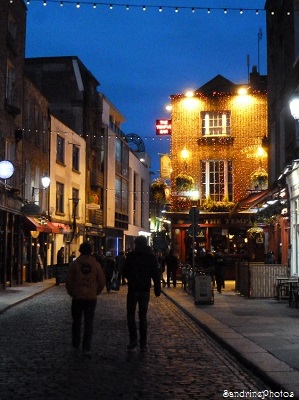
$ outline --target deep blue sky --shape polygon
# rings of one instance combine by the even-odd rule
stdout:
[[[159,139],[155,134],[155,123],[156,119],[169,117],[165,108],[171,94],[183,93],[188,89],[197,89],[219,73],[235,83],[246,83],[248,78],[247,55],[250,55],[250,71],[253,65],[258,65],[258,33],[261,27],[263,35],[259,42],[260,52],[259,64],[261,74],[266,74],[266,43],[265,12],[261,10],[257,16],[254,9],[263,9],[266,0],[119,0],[113,4],[125,4],[121,7],[115,5],[112,11],[109,7],[110,1],[104,6],[98,4],[96,10],[92,6],[93,0],[80,0],[81,8],[76,8],[77,1],[65,0],[62,8],[58,2],[47,0],[47,7],[43,6],[43,0],[30,0],[27,14],[26,57],[64,56],[71,55],[78,56],[84,64],[100,82],[99,90],[106,95],[127,120],[122,126],[123,133],[135,133],[143,137],[147,152],[151,155],[154,178],[159,177],[159,153],[168,153],[170,141],[166,138]],[[206,7],[206,9],[191,12],[192,7]],[[143,4],[157,7],[141,10]],[[169,6],[159,13],[158,6]],[[223,13],[223,8],[228,8],[227,14]],[[128,12],[126,4],[132,5]],[[211,8],[211,14],[207,13],[207,8]],[[243,15],[238,11],[243,8]],[[174,11],[177,6],[180,12]]]

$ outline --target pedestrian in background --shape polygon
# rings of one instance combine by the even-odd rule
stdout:
[[[72,305],[71,309],[73,322],[72,325],[72,346],[77,349],[80,347],[81,339],[81,327],[82,317],[84,314],[84,333],[82,345],[83,355],[91,355],[91,345],[93,330],[94,315],[97,302],[97,297],[101,292],[105,285],[105,276],[101,266],[91,254],[92,250],[91,246],[87,241],[81,244],[79,249],[80,255],[71,265],[66,280],[66,288],[68,293],[72,298]]]
[[[64,251],[64,247],[62,247],[58,250],[57,255],[57,264],[59,265],[63,265],[64,263],[64,258],[65,256]]]
[[[108,294],[111,290],[111,284],[113,276],[114,271],[115,273],[116,268],[116,264],[115,260],[112,255],[111,252],[106,252],[106,255],[103,261],[104,263],[104,269],[106,280],[106,289]]]
[[[75,250],[74,252],[73,250],[69,258],[69,263],[72,263],[76,258]]]
[[[219,250],[218,250],[215,255],[214,258],[215,262],[214,263],[214,272],[216,283],[216,287],[218,292],[221,293],[223,288],[225,287],[224,278],[224,271],[225,263],[223,255],[221,251]]]
[[[161,280],[163,285],[163,289],[166,285],[166,282],[164,278],[165,266],[165,258],[163,254],[164,253],[158,253],[158,257],[157,255],[159,267]]]
[[[170,287],[170,281],[172,278],[173,287],[176,287],[176,277],[178,265],[178,259],[174,252],[172,248],[167,256],[166,254],[165,261],[165,262],[167,269],[167,287]]]
[[[160,273],[157,258],[147,244],[146,237],[140,236],[135,239],[135,249],[127,255],[123,271],[124,275],[128,282],[127,305],[127,319],[130,341],[127,347],[130,350],[134,350],[137,346],[138,342],[136,321],[135,316],[137,304],[138,304],[139,326],[139,342],[141,351],[143,352],[147,351],[147,314],[150,297],[151,279],[154,283],[154,292],[157,298],[161,293]]]
[[[118,274],[118,277],[120,285],[125,285],[126,283],[125,279],[123,276],[123,271],[124,265],[126,258],[124,251],[120,251],[118,255],[117,255],[115,259],[116,263],[116,270]]]

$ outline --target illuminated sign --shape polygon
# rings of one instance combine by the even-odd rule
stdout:
[[[171,120],[161,119],[160,120],[156,120],[156,135],[162,136],[167,135],[171,135]]]

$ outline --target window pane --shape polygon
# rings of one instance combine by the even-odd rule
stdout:
[[[116,177],[115,180],[115,207],[117,212],[120,212],[121,210],[121,179],[118,177]]]
[[[122,181],[122,209],[121,211],[126,214],[128,213],[128,183],[124,178]]]
[[[209,111],[201,112],[202,128],[202,135],[209,135],[213,136],[218,135],[226,135],[230,134],[230,111],[219,111],[215,112]]]
[[[64,213],[64,184],[57,182],[56,185],[56,213]]]
[[[78,171],[79,171],[79,147],[78,147],[74,145],[73,146],[73,155],[72,160],[73,164],[72,166],[73,170]]]
[[[61,136],[57,135],[57,146],[56,161],[61,163],[64,164],[64,159],[65,145],[65,141]]]

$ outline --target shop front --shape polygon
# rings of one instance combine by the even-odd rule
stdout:
[[[212,252],[221,251],[226,259],[226,279],[234,279],[234,266],[236,260],[245,259],[254,256],[255,260],[263,262],[265,253],[263,240],[258,243],[251,243],[247,231],[253,226],[251,214],[230,217],[228,213],[200,213],[195,230],[191,222],[189,213],[169,213],[168,217],[171,219],[171,245],[178,256],[181,263],[195,263],[208,252]]]

